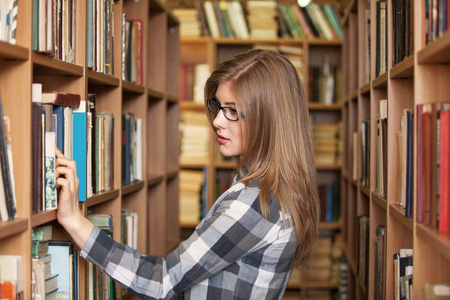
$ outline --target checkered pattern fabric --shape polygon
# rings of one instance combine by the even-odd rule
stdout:
[[[281,212],[277,200],[271,201],[269,214],[267,218],[262,217],[259,200],[259,183],[251,183],[246,187],[235,180],[234,184],[218,199],[192,235],[164,258],[142,255],[137,251],[113,240],[97,228],[93,229],[81,252],[83,257],[97,265],[113,278],[132,291],[142,299],[169,299],[178,294],[178,299],[246,299],[282,299],[290,274],[296,250],[296,235],[292,219],[288,216],[283,228]]]

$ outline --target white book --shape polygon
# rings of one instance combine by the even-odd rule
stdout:
[[[45,132],[45,170],[44,174],[45,190],[45,210],[53,209],[57,209],[57,195],[55,186],[56,180],[56,160],[55,153],[56,145],[55,136],[55,132]]]
[[[209,28],[211,32],[211,36],[214,38],[220,38],[220,32],[215,14],[214,9],[212,2],[208,0],[204,2],[204,4],[205,12]]]

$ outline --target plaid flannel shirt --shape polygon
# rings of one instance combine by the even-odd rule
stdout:
[[[246,299],[282,299],[290,274],[296,250],[296,235],[292,220],[288,214],[284,228],[282,222],[282,215],[277,201],[271,200],[268,218],[262,217],[259,200],[259,183],[251,183],[246,187],[235,180],[233,184],[215,203],[192,235],[164,258],[141,255],[138,251],[117,242],[95,227],[92,231],[81,252],[82,256],[97,265],[113,278],[142,299],[169,299],[178,294],[178,299]]]

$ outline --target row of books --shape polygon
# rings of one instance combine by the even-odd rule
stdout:
[[[12,142],[10,122],[9,117],[3,115],[2,100],[0,96],[0,222],[5,222],[17,218],[17,202],[15,192],[14,169],[13,159]]]
[[[17,15],[18,9],[18,0],[0,0],[0,41],[8,42],[12,44],[16,44]]]
[[[114,119],[112,112],[96,112],[95,105],[95,94],[88,94],[88,100],[81,100],[80,95],[60,92],[42,92],[42,84],[34,83],[32,98],[33,104],[33,166],[33,213],[57,208],[57,193],[55,187],[55,169],[56,155],[55,150],[57,146],[66,157],[75,161],[77,165],[77,175],[79,179],[79,200],[83,201],[97,193],[113,189],[114,176],[113,171],[113,155],[114,141],[113,137]]]
[[[126,14],[123,12],[122,19],[122,51],[121,55],[122,67],[122,80],[138,84],[139,85],[143,85],[143,32],[144,29],[142,20],[126,20]]]
[[[210,74],[210,68],[208,64],[196,64],[180,63],[180,81],[179,79],[180,86],[180,99],[183,101],[187,100],[197,103],[204,104],[204,85],[206,81]]]
[[[312,129],[313,127],[314,160],[316,164],[323,164],[330,165],[337,164],[341,163],[342,159],[342,143],[341,139],[342,129],[342,122],[332,123],[319,123],[313,122]]]
[[[115,18],[115,0],[87,0],[87,41],[86,45],[87,49],[87,67],[95,71],[110,75],[114,74],[114,45],[115,39],[113,26]]]
[[[180,142],[181,149],[180,154],[180,161],[182,164],[187,163],[197,163],[201,164],[208,161],[210,151],[209,147],[210,139],[210,133],[211,129],[204,112],[184,111],[181,113],[180,132],[181,137]]]
[[[339,179],[326,184],[318,184],[319,197],[321,210],[320,218],[320,222],[338,222],[340,217],[340,181]]]
[[[361,282],[365,287],[368,287],[369,273],[369,227],[370,221],[368,215],[359,215],[357,218],[357,222],[356,241],[357,245],[356,260],[356,274]],[[368,289],[366,289],[366,298]]]
[[[137,250],[138,240],[138,214],[136,211],[128,209],[122,209],[121,215],[122,227],[121,237],[122,239],[122,243]]]
[[[308,90],[309,96],[309,101],[312,102],[326,104],[331,104],[339,102],[342,92],[342,88],[343,83],[342,78],[342,72],[340,68],[336,66],[331,66],[329,60],[329,56],[324,56],[322,65],[318,66],[309,66]]]
[[[33,0],[32,8],[33,14],[33,36],[32,45],[33,51],[47,54],[51,56],[71,63],[75,63],[76,39],[76,0]]]
[[[195,8],[182,8],[174,9],[174,13],[180,20],[181,36],[210,36],[214,38],[224,37],[229,38],[263,38],[268,39],[280,37],[309,38],[339,39],[344,36],[340,22],[340,16],[336,8],[330,4],[320,5],[313,2],[304,8],[296,4],[279,4],[275,1],[265,1],[251,0],[246,3],[246,16],[240,1],[208,1],[195,2]]]
[[[179,202],[179,220],[181,224],[198,224],[201,218],[201,213],[202,193],[204,185],[206,184],[205,177],[203,170],[195,170],[181,169],[179,175],[179,191],[180,195]]]
[[[417,116],[417,188],[416,192],[417,216],[417,222],[436,229],[441,233],[448,233],[450,229],[449,221],[450,209],[450,141],[449,137],[450,127],[450,103],[446,102],[444,103],[438,103],[420,104],[416,106]]]
[[[414,20],[413,5],[414,5],[412,0],[392,0],[392,13],[393,33],[392,31],[393,58],[392,65],[394,66],[406,58],[414,53]]]
[[[424,28],[423,33],[423,40],[424,44],[428,44],[438,38],[443,36],[448,30],[450,26],[450,17],[448,12],[449,8],[448,0],[430,0],[424,2],[425,8],[421,11],[423,11]]]
[[[387,70],[387,37],[388,33],[387,29],[388,17],[387,0],[378,0],[376,3],[376,45],[375,60],[376,58],[375,67],[375,76],[377,77],[382,74]]]
[[[131,113],[124,113],[122,116],[122,184],[126,185],[143,179],[143,173],[142,169],[143,165],[142,156],[143,158],[142,147],[143,133],[142,122],[143,122],[141,118],[137,118]]]
[[[75,248],[71,241],[65,241],[53,240],[52,231],[52,226],[46,225],[33,228],[32,235],[32,277],[33,281],[32,292],[35,299],[78,299],[79,295],[79,254],[79,250]]]

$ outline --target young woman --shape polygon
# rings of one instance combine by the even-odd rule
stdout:
[[[319,206],[307,104],[297,72],[291,63],[280,54],[261,50],[252,50],[222,64],[207,81],[205,87],[205,99],[210,122],[216,134],[220,154],[236,158],[238,174],[230,188],[218,198],[206,216],[196,228],[194,233],[164,258],[142,255],[135,250],[116,242],[103,233],[84,217],[78,207],[78,182],[75,163],[57,153],[57,184],[61,189],[57,219],[82,249],[83,256],[106,271],[109,275],[143,299],[168,299],[178,294],[180,299],[282,299],[292,268],[303,266],[312,250],[318,230]]]

